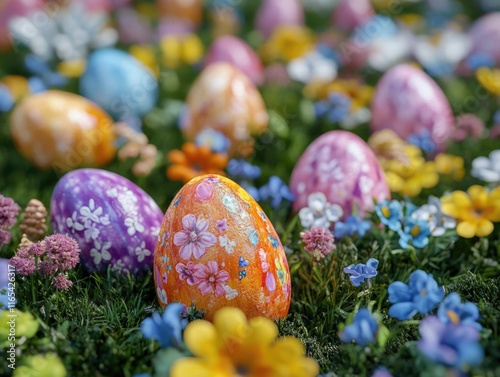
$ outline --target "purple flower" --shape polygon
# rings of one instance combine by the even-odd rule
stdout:
[[[11,232],[10,232],[6,230],[0,229],[0,246],[2,246],[8,244],[10,241],[12,236]]]
[[[193,262],[189,261],[186,266],[182,263],[178,263],[175,268],[175,270],[179,273],[179,277],[181,281],[186,280],[187,283],[191,286],[192,286],[198,283],[198,280],[194,275],[196,271],[196,266]]]
[[[422,129],[419,133],[414,133],[408,136],[407,141],[411,144],[416,146],[424,152],[427,153],[431,153],[436,151],[437,147],[436,143],[432,139],[430,131],[426,129]]]
[[[438,304],[442,301],[444,294],[443,288],[437,284],[432,275],[420,270],[416,270],[410,275],[409,284],[398,281],[390,284],[388,288],[389,300],[393,305],[389,308],[389,315],[400,320],[406,320],[411,318],[418,313],[423,314],[427,314]]]
[[[385,367],[381,366],[376,369],[371,377],[393,377],[391,374]]]
[[[378,324],[376,320],[368,309],[362,307],[356,314],[352,323],[352,324],[346,326],[340,334],[340,337],[343,342],[348,342],[355,341],[358,345],[364,346],[370,343],[374,343],[376,338],[376,334],[378,330]]]
[[[220,233],[224,233],[228,228],[227,223],[226,225],[226,220],[224,217],[224,219],[216,221],[216,227]]]
[[[56,288],[56,289],[61,290],[66,290],[70,288],[73,284],[73,282],[69,280],[68,279],[66,275],[62,273],[60,273],[54,278],[52,282]]]
[[[371,258],[367,261],[366,265],[361,263],[356,265],[352,264],[342,270],[347,274],[352,275],[349,277],[354,286],[358,286],[366,280],[364,279],[371,279],[377,275],[377,269],[379,262],[377,259]]]
[[[243,159],[231,159],[228,163],[227,170],[229,175],[236,179],[244,181],[250,180],[250,181],[254,180],[260,176],[261,172],[260,166],[253,165],[249,163]]]
[[[213,197],[214,193],[214,188],[212,183],[210,182],[204,181],[197,185],[196,189],[195,190],[195,199],[201,202],[206,203],[210,201]]]
[[[16,219],[19,212],[20,208],[14,200],[10,198],[4,196],[0,194],[0,229],[9,229],[16,223]]]
[[[331,123],[336,123],[340,122],[343,118],[349,114],[351,107],[351,101],[348,97],[341,93],[337,92],[331,92],[326,100],[319,101],[315,103],[315,111],[317,117],[321,117],[326,116]]]
[[[422,354],[437,363],[460,370],[464,370],[471,366],[480,364],[484,356],[484,351],[478,342],[480,337],[479,331],[473,326],[462,324],[456,325],[452,323],[443,323],[437,316],[428,316],[421,321],[419,329],[422,338],[418,343],[418,348]]]
[[[271,176],[267,184],[259,188],[259,193],[261,200],[266,201],[270,201],[271,208],[277,208],[283,200],[293,201],[295,198],[288,187],[283,181],[282,179],[276,176]]]
[[[479,311],[477,305],[471,302],[461,303],[461,298],[456,292],[452,292],[443,300],[438,309],[437,315],[443,323],[451,323],[456,325],[460,324],[469,325],[481,330],[481,325],[477,322],[479,318]]]
[[[187,326],[187,320],[180,318],[185,309],[184,305],[177,303],[171,303],[166,308],[162,315],[157,312],[154,313],[152,317],[146,318],[142,323],[140,327],[143,336],[147,339],[154,339],[158,341],[163,349],[173,345],[175,346],[182,343],[182,330]]]
[[[182,218],[182,223],[184,230],[175,233],[173,241],[176,246],[181,246],[179,252],[182,259],[189,259],[193,256],[198,259],[205,254],[206,248],[215,245],[216,241],[216,237],[212,234],[206,231],[209,225],[208,221],[202,218],[197,218],[192,214],[188,214]]]
[[[44,260],[51,263],[55,268],[61,271],[73,269],[79,262],[80,247],[75,240],[65,235],[59,234],[55,234],[45,238],[44,241],[46,252],[46,256]]]
[[[360,237],[363,237],[370,228],[370,223],[361,219],[355,215],[351,215],[343,222],[338,220],[335,224],[334,233],[336,238],[343,238],[347,236],[352,236],[356,234]]]

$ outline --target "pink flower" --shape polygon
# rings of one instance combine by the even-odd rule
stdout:
[[[473,114],[462,114],[456,117],[456,127],[452,136],[452,140],[459,142],[463,141],[470,136],[472,139],[476,139],[480,138],[484,130],[484,122],[480,118]]]
[[[22,275],[31,275],[36,270],[35,261],[32,259],[28,259],[16,256],[15,256],[10,259],[10,264],[14,266],[16,270],[16,272]]]
[[[490,129],[489,136],[492,139],[499,139],[500,137],[500,124],[496,124]]]
[[[189,261],[186,266],[182,263],[178,263],[175,268],[175,270],[179,273],[179,277],[181,281],[186,280],[187,283],[191,286],[195,285],[199,282],[198,280],[194,275],[197,270],[196,266],[193,262]]]
[[[16,223],[16,219],[19,212],[20,208],[14,200],[10,198],[4,196],[0,193],[0,229],[9,229]]]
[[[38,267],[39,274],[45,277],[49,277],[53,275],[57,272],[57,268],[54,264],[47,260],[42,260],[44,261],[39,262]]]
[[[173,241],[176,246],[181,246],[179,250],[182,259],[189,259],[193,254],[196,259],[198,259],[206,253],[206,248],[215,245],[216,241],[216,237],[212,234],[206,231],[209,225],[208,221],[202,218],[197,219],[192,213],[183,217],[182,222],[184,230],[175,233]]]
[[[198,287],[202,295],[206,295],[215,291],[216,296],[220,296],[226,293],[224,287],[229,279],[229,273],[223,269],[219,271],[219,267],[217,261],[211,261],[206,264],[208,265],[199,264],[195,266],[195,277],[198,281]]]
[[[212,184],[208,182],[203,182],[199,184],[198,184],[195,190],[195,199],[202,202],[209,202],[213,197],[214,193],[214,189]]]
[[[79,262],[80,247],[74,239],[61,234],[55,234],[45,238],[44,240],[46,252],[47,252],[45,260],[53,264],[56,269],[63,271],[73,269]]]
[[[10,241],[12,236],[10,232],[6,230],[0,229],[0,246],[2,246],[8,244]]]
[[[328,254],[336,248],[334,241],[334,237],[330,230],[323,227],[314,227],[304,232],[301,232],[300,235],[304,243],[304,249],[313,255],[316,259],[320,259]]]
[[[62,274],[57,275],[52,281],[55,287],[60,290],[66,290],[70,288],[73,284],[73,282],[67,279],[66,275]]]
[[[226,223],[226,219],[221,219],[223,220],[217,220],[216,223],[216,227],[220,233],[224,233],[228,228],[227,224]]]

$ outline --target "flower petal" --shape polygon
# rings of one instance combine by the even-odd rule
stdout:
[[[458,235],[464,238],[471,238],[475,236],[477,227],[475,223],[467,221],[461,221],[457,226],[456,230]]]
[[[481,219],[477,222],[476,235],[479,237],[485,237],[489,235],[493,232],[494,226],[492,222],[486,219]]]
[[[184,332],[184,342],[195,356],[204,357],[208,359],[217,357],[218,351],[217,345],[219,343],[216,329],[213,324],[205,320],[195,320],[187,326]],[[181,376],[194,375],[188,373]]]
[[[184,377],[188,376],[205,377],[213,377],[214,368],[207,363],[199,359],[193,358],[181,358],[174,362],[170,371],[170,377]]]

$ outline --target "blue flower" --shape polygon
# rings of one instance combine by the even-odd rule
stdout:
[[[356,265],[352,264],[347,267],[343,269],[344,273],[352,275],[349,277],[354,286],[358,286],[366,280],[364,279],[371,279],[377,275],[377,269],[379,262],[377,259],[371,258],[367,261],[366,265],[361,263]]]
[[[411,134],[407,139],[408,143],[416,146],[424,152],[429,153],[435,152],[437,149],[437,145],[432,139],[430,131],[426,129],[422,129],[420,132]]]
[[[428,316],[422,320],[419,329],[420,334],[422,338],[418,343],[418,348],[420,352],[430,359],[437,363],[460,370],[464,370],[468,367],[480,364],[484,356],[484,351],[478,342],[480,337],[479,331],[473,326],[462,324],[456,325],[452,323],[443,323],[437,316]]]
[[[491,55],[485,53],[479,52],[477,52],[472,54],[468,57],[465,60],[466,63],[472,71],[474,71],[482,67],[493,68],[495,65],[495,61],[492,57]]]
[[[228,161],[227,171],[233,178],[243,180],[254,180],[261,176],[261,172],[260,167],[251,164],[243,159],[232,159]]]
[[[404,230],[399,231],[400,238],[399,243],[402,248],[409,248],[409,241],[411,240],[413,246],[419,248],[426,246],[429,241],[430,231],[429,223],[425,220],[409,217],[406,221],[404,226]]]
[[[265,201],[269,201],[272,208],[277,208],[283,200],[293,201],[295,199],[293,195],[286,184],[284,183],[282,179],[276,176],[271,176],[267,184],[259,188],[259,193],[261,200]]]
[[[481,330],[481,325],[477,322],[479,318],[479,311],[477,305],[471,302],[466,302],[462,304],[460,296],[456,293],[452,292],[443,300],[438,309],[437,315],[443,323],[451,323],[456,325],[461,324],[473,326],[479,330]]]
[[[155,312],[152,317],[146,318],[142,323],[140,328],[143,335],[146,339],[156,339],[163,349],[164,348],[182,343],[182,330],[187,326],[187,319],[181,319],[180,315],[184,310],[185,306],[178,303],[171,303],[166,308],[164,312],[161,316],[158,312]]]
[[[343,94],[336,92],[331,92],[327,100],[319,101],[315,103],[315,108],[316,116],[319,117],[327,116],[331,123],[335,123],[340,122],[343,118],[349,114],[351,106],[351,101],[348,97]]]
[[[259,190],[254,186],[248,182],[247,181],[243,181],[241,182],[240,183],[241,187],[245,190],[257,201],[261,200],[260,199]]]
[[[2,112],[6,112],[10,110],[14,104],[14,101],[12,96],[8,87],[2,84],[0,84],[0,113]]]
[[[375,370],[371,377],[393,377],[391,374],[385,367],[381,366]]]
[[[500,110],[497,110],[494,115],[493,118],[494,125],[495,124],[500,124]]]
[[[355,215],[351,215],[343,222],[338,220],[335,224],[334,233],[335,237],[339,239],[348,236],[352,236],[356,234],[360,237],[363,237],[370,228],[370,223],[361,219]]]
[[[411,318],[418,313],[423,314],[429,313],[435,306],[441,302],[444,296],[444,291],[442,287],[437,284],[432,275],[420,270],[416,270],[410,276],[408,285],[400,281],[391,283],[388,288],[389,298],[389,302],[393,304],[389,310],[389,316],[394,317],[400,320],[406,320]]]
[[[25,57],[24,64],[28,71],[35,76],[30,80],[30,89],[35,89],[34,93],[44,90],[41,88],[54,87],[61,87],[67,84],[68,80],[67,78],[56,72],[53,72],[47,62],[46,62],[34,54],[30,54]]]
[[[378,324],[376,320],[368,309],[362,307],[356,314],[352,323],[352,324],[346,326],[340,334],[340,337],[343,342],[347,342],[354,341],[362,346],[368,345],[366,344],[370,343],[374,343],[375,341],[376,334],[378,330]]]
[[[220,132],[216,131],[212,129],[205,129],[198,134],[195,139],[195,143],[199,146],[204,145],[209,147],[213,152],[220,153],[226,153],[230,145],[230,141],[225,135]]]
[[[391,201],[385,200],[385,201],[378,203],[375,210],[382,223],[389,227],[392,231],[397,231],[401,229],[401,220],[403,216],[402,210],[401,203],[395,200]]]

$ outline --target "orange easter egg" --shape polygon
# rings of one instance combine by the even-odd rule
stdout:
[[[200,25],[202,18],[202,0],[157,0],[157,3],[159,11],[162,16],[179,20],[187,21],[191,23],[193,27],[197,27]]]
[[[233,156],[237,155],[245,157],[253,153],[253,137],[265,131],[268,125],[268,114],[262,97],[253,82],[243,73],[233,65],[223,62],[215,62],[204,69],[191,88],[186,101],[186,110],[181,120],[181,128],[185,136],[190,140],[194,140],[198,133],[205,129],[212,129],[222,133],[231,141],[229,154]]]
[[[40,169],[53,168],[61,172],[84,166],[97,166],[106,164],[112,160],[116,151],[114,144],[115,136],[113,130],[113,122],[109,115],[94,103],[76,94],[54,90],[28,96],[18,103],[11,114],[10,125],[11,133],[15,144],[20,153]]]
[[[211,320],[217,310],[226,306],[239,307],[248,317],[263,316],[273,319],[284,318],[289,310],[291,295],[290,275],[286,256],[282,245],[273,226],[257,202],[239,185],[227,178],[216,175],[203,175],[188,182],[178,193],[165,213],[155,251],[155,282],[159,303],[164,307],[171,302],[179,302],[189,306],[194,303],[195,307],[206,311],[205,319]]]

